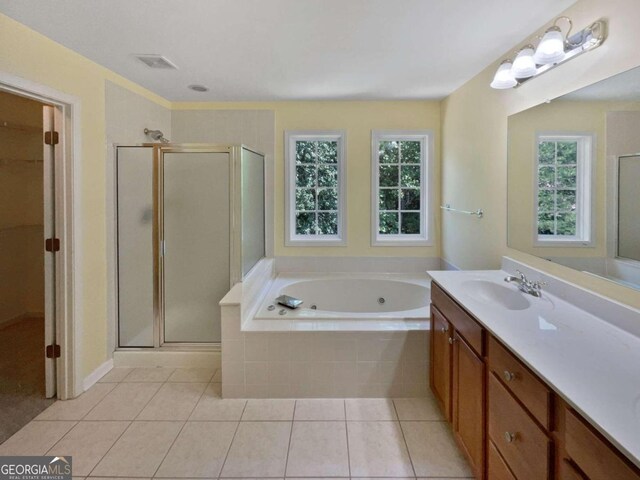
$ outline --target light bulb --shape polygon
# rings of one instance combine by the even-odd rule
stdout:
[[[532,45],[528,45],[521,49],[514,60],[511,71],[514,78],[527,78],[531,77],[537,73],[536,63],[533,58],[534,50]]]
[[[536,63],[540,65],[544,65],[557,63],[563,59],[565,55],[564,44],[564,39],[560,28],[556,26],[551,26],[545,33],[537,48],[533,58]]]
[[[500,65],[498,69],[495,74],[494,78],[490,85],[493,89],[506,89],[515,87],[518,83],[511,72],[512,66],[511,60],[504,60]]]

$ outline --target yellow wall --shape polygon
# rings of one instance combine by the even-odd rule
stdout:
[[[497,268],[502,255],[509,255],[568,280],[640,308],[640,293],[629,289],[508,248],[506,242],[507,234],[506,215],[507,116],[637,66],[640,62],[637,46],[640,41],[640,31],[637,27],[637,20],[640,16],[640,3],[635,0],[581,0],[565,12],[579,29],[602,17],[609,21],[609,33],[606,42],[599,48],[575,59],[518,88],[505,91],[492,90],[489,85],[501,58],[448,97],[442,104],[442,188],[443,202],[466,209],[485,208],[485,218],[481,220],[446,214],[442,221],[442,234],[443,258],[461,268]],[[505,57],[509,56],[517,44],[505,50]],[[523,38],[524,44],[532,37]]]
[[[439,256],[439,222],[437,222],[434,247],[374,247],[370,246],[371,202],[371,129],[378,129],[433,130],[435,141],[434,177],[435,199],[439,198],[439,174],[440,102],[426,101],[334,101],[312,102],[291,101],[287,102],[231,103],[174,103],[172,108],[182,110],[191,109],[254,110],[267,109],[275,111],[275,134],[276,138],[275,159],[275,255],[381,256]],[[307,129],[329,130],[344,129],[347,133],[347,165],[348,245],[344,247],[284,247],[284,131]],[[440,213],[437,204],[433,210],[437,219]]]
[[[81,135],[82,139],[80,193],[82,199],[81,224],[82,236],[79,254],[82,260],[81,277],[76,279],[82,286],[81,306],[77,320],[81,322],[82,368],[83,375],[88,375],[109,357],[106,350],[107,312],[107,290],[105,192],[106,185],[105,152],[105,80],[110,80],[169,108],[170,103],[137,85],[83,57],[4,15],[0,14],[0,71],[22,77],[77,97],[81,100]]]

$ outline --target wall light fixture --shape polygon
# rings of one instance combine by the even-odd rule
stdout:
[[[539,42],[536,48],[533,44],[527,44],[517,52],[514,60],[508,59],[502,61],[490,85],[493,89],[507,89],[517,87],[526,81],[539,75],[581,54],[594,49],[601,45],[606,37],[606,21],[598,20],[582,30],[572,35],[571,34],[573,23],[569,17],[561,16],[556,19],[552,26],[548,28],[542,36],[538,38]],[[563,35],[558,23],[562,20],[566,21],[569,26],[567,33]]]

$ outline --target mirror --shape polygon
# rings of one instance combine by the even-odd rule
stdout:
[[[639,67],[510,116],[508,122],[508,242],[509,247],[579,270],[603,277],[640,290],[640,67]]]

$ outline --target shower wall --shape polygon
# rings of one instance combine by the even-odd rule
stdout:
[[[0,92],[0,135],[0,319],[0,323],[28,314],[44,314],[44,260],[43,237],[43,144],[42,139],[43,117],[42,104],[11,94]]]
[[[246,144],[265,154],[265,167],[264,171],[266,182],[265,187],[267,192],[273,192],[275,141],[275,112],[271,110],[173,110],[171,114],[171,141],[179,143],[201,143]],[[274,222],[274,198],[266,198],[265,215],[266,251],[267,256],[273,256]]]

